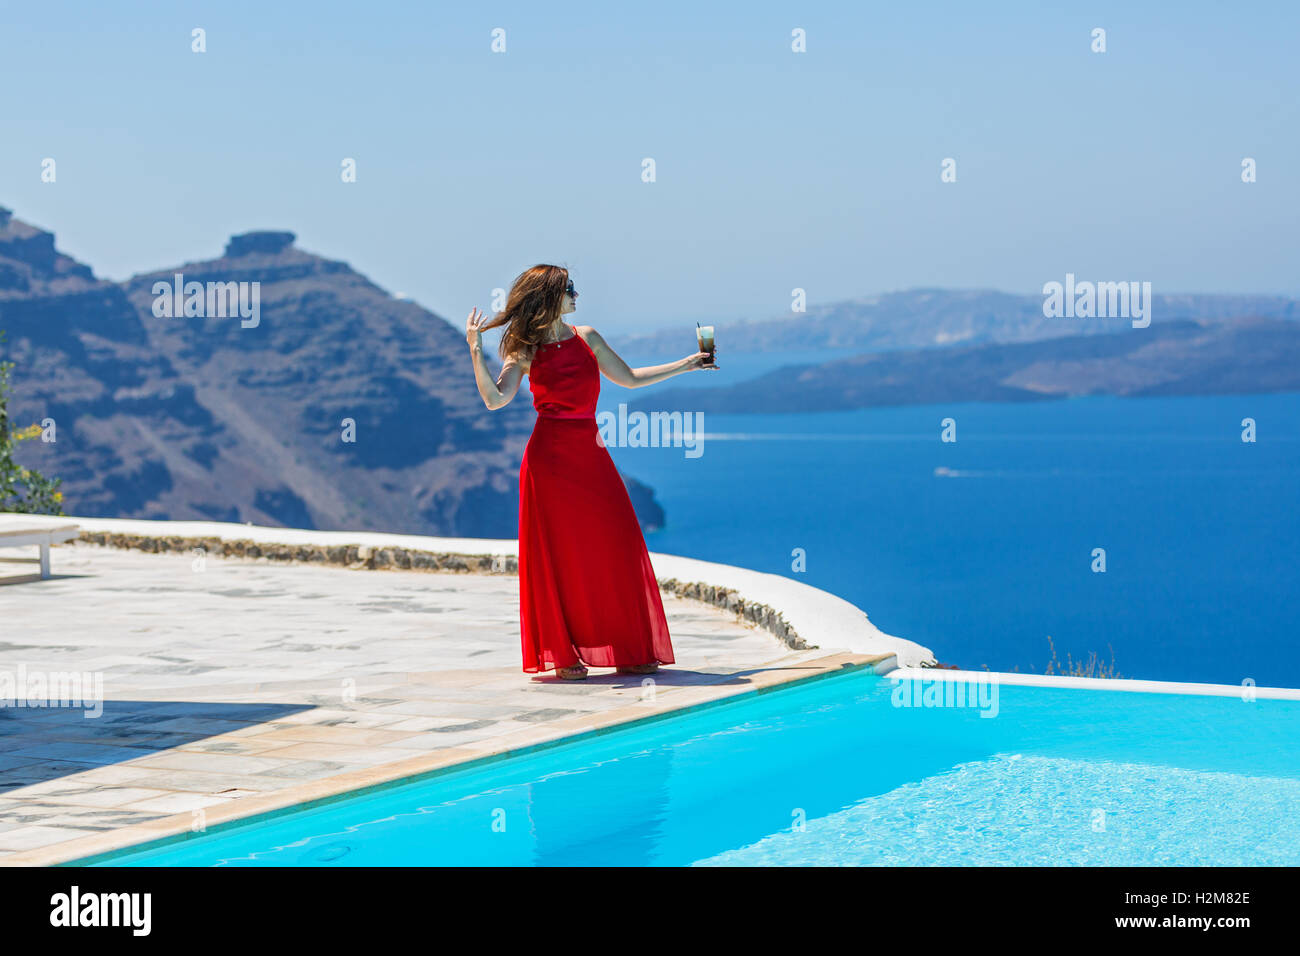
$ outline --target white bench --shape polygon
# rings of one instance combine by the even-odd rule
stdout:
[[[0,577],[0,584],[14,584],[50,578],[50,547],[54,544],[68,541],[77,538],[80,532],[79,526],[75,524],[59,525],[41,524],[19,515],[0,515],[0,548],[39,546],[39,574]]]

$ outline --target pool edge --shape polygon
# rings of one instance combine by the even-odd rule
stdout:
[[[4,857],[1,866],[83,866],[105,863],[142,849],[171,845],[263,820],[268,821],[299,811],[313,809],[389,787],[422,781],[455,771],[481,767],[577,741],[693,713],[744,698],[828,678],[868,670],[879,675],[898,669],[898,660],[895,654],[865,655],[841,652],[793,665],[800,673],[785,675],[782,667],[742,675],[748,682],[718,696],[716,684],[676,688],[650,702],[642,701],[615,709],[558,722],[544,729],[520,731],[490,741],[490,749],[451,748],[329,777],[255,797],[247,797],[206,811],[208,823],[202,831],[194,832],[192,811]],[[706,691],[714,696],[695,700]]]
[[[1098,678],[1067,675],[1042,675],[1025,673],[899,667],[891,671],[877,671],[889,680],[928,680],[967,683],[991,683],[1000,685],[1113,692],[1223,697],[1247,700],[1300,700],[1300,689],[1246,684],[1217,684],[1201,682],[1185,682],[1127,678]]]

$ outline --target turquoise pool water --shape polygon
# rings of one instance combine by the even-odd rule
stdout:
[[[1192,865],[1300,864],[1300,702],[1014,686],[986,687],[961,705],[933,706],[943,697],[867,673],[853,673],[784,689],[461,771],[111,859],[105,865],[802,865],[965,864]]]

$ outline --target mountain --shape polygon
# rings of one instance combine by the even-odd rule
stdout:
[[[55,251],[54,236],[0,212],[0,354],[15,361],[13,421],[20,423],[54,418],[58,440],[51,445],[23,444],[24,464],[64,480],[65,510],[84,515],[239,521],[326,529],[385,530],[444,535],[510,537],[516,533],[519,461],[534,419],[526,390],[508,407],[490,414],[477,395],[462,333],[440,317],[412,303],[395,299],[348,265],[299,250],[292,232],[255,232],[233,237],[220,257],[141,275],[119,284],[95,279],[91,269]],[[649,488],[625,477],[644,526],[659,527],[665,519]],[[202,284],[190,317],[183,315],[188,283]],[[225,306],[230,292],[243,293],[247,316]],[[182,275],[180,300],[169,292],[178,275]]]
[[[818,365],[789,366],[732,386],[669,390],[630,406],[640,410],[687,410],[719,413],[828,411],[880,406],[958,402],[1014,402],[1099,394],[1136,397],[1300,391],[1300,323],[1282,319],[1249,318],[1213,322],[1169,321],[1107,335],[1085,335],[1031,342],[870,353]]]
[[[1043,316],[1044,297],[985,290],[915,289],[810,308],[806,313],[762,321],[723,323],[717,326],[717,344],[724,353],[774,352],[838,348],[860,352],[1002,342],[1016,342],[1084,335],[1110,334],[1132,327],[1129,318],[1050,319]],[[1216,321],[1251,316],[1300,320],[1300,301],[1263,295],[1154,295],[1152,313],[1155,322],[1183,319]],[[681,329],[672,329],[620,342],[620,349],[630,354],[656,354],[680,348]]]

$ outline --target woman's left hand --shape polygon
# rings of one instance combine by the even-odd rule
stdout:
[[[716,353],[699,352],[688,358],[686,368],[692,370],[709,367],[714,367],[714,362],[716,357]]]

